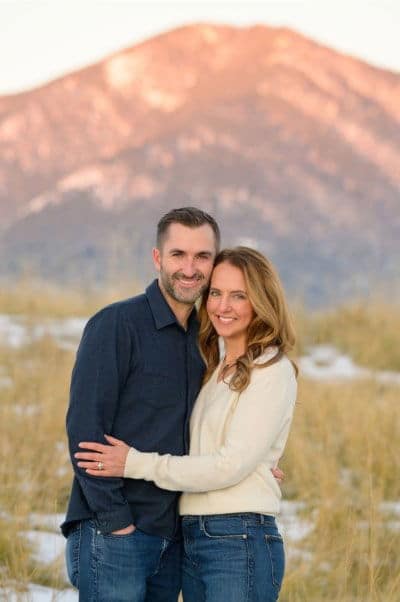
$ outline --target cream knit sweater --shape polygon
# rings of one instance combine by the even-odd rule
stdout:
[[[296,398],[297,384],[293,368],[288,358],[284,357],[269,367],[253,369],[249,386],[240,394],[231,390],[226,382],[217,382],[220,365],[199,393],[191,418],[191,443],[189,456],[160,455],[156,453],[140,452],[131,447],[127,457],[124,476],[128,478],[139,478],[154,482],[161,488],[185,492],[181,497],[179,514],[190,515],[220,514],[238,512],[253,512],[275,515],[279,512],[280,489],[270,470],[276,466],[283,453],[290,427]],[[269,348],[256,362],[263,363],[275,355],[277,348]]]

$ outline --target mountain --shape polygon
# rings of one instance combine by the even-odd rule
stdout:
[[[22,271],[67,284],[103,284],[106,280],[130,277],[145,281],[153,274],[148,254],[154,242],[155,224],[162,213],[175,206],[194,204],[213,213],[221,225],[224,244],[244,243],[256,246],[276,263],[290,293],[312,304],[332,303],[354,295],[366,295],[377,288],[393,291],[399,280],[400,201],[400,74],[373,67],[320,45],[292,31],[261,26],[242,28],[201,24],[176,29],[115,54],[101,62],[26,93],[0,97],[0,278],[17,277]]]

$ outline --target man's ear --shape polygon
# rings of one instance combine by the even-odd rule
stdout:
[[[157,248],[153,248],[152,251],[152,256],[154,265],[157,271],[160,271],[161,267],[161,254],[159,249]]]

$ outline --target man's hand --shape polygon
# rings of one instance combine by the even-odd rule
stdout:
[[[131,533],[135,531],[136,529],[136,527],[132,524],[127,527],[116,531],[113,531],[112,534],[115,535],[126,535]]]
[[[77,464],[80,468],[85,468],[87,473],[93,476],[102,477],[124,477],[125,463],[130,447],[122,441],[110,436],[104,435],[110,445],[105,445],[94,442],[82,442],[78,444],[80,448],[93,451],[87,452],[78,452],[74,454],[74,457],[80,460]]]

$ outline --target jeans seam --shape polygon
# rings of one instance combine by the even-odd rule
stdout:
[[[98,569],[100,562],[100,547],[98,543],[98,539],[96,528],[95,526],[92,526],[92,539],[91,543],[92,547],[91,562],[91,566],[93,573],[93,590],[95,594],[95,600],[98,600],[99,596],[98,587]]]
[[[80,560],[81,548],[82,528],[82,522],[80,522],[79,525],[79,535],[78,544],[77,563],[77,580],[76,578],[77,583],[76,587],[79,591],[80,571]]]
[[[152,575],[153,577],[159,572],[162,567],[162,558],[164,554],[168,547],[168,541],[164,538],[162,541],[162,545],[161,547],[160,554],[156,569]]]
[[[251,552],[251,547],[249,544],[248,536],[246,542],[248,563],[247,580],[247,602],[250,602],[252,597],[253,583],[254,579],[253,577],[253,573],[255,562]]]
[[[190,549],[192,546],[192,554],[195,555],[195,551],[194,546],[195,538],[193,537],[188,536],[184,534],[183,537],[183,553],[191,564],[195,567],[198,567],[198,564],[190,553]],[[183,556],[182,557],[182,562],[183,560]]]
[[[276,581],[275,576],[274,565],[272,551],[270,545],[270,540],[274,540],[283,543],[282,537],[278,536],[273,536],[266,534],[265,535],[265,539],[270,559],[271,567],[271,577],[272,583],[275,589],[277,590],[279,589],[279,585]]]

